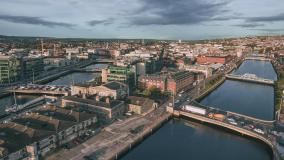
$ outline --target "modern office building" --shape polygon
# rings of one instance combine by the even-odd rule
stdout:
[[[20,79],[20,75],[21,65],[20,61],[15,58],[17,57],[11,56],[0,56],[0,83],[11,83],[16,81]]]
[[[102,69],[102,82],[104,83],[112,81],[116,81],[124,83],[128,85],[130,87],[128,88],[133,88],[136,84],[136,80],[135,71],[134,73],[130,67],[128,67],[112,66],[108,66],[108,68],[104,69]]]
[[[30,78],[34,76],[36,76],[43,72],[44,70],[44,62],[42,57],[37,57],[27,56],[29,57],[24,57],[21,59],[22,63],[22,78]]]

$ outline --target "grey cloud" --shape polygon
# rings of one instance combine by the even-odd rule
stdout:
[[[245,28],[253,28],[263,26],[265,26],[265,24],[259,23],[242,23],[244,24],[239,24],[233,25],[231,26],[235,26]]]
[[[55,26],[62,27],[71,28],[75,26],[74,24],[67,23],[61,22],[57,22],[45,20],[39,17],[20,16],[3,15],[0,15],[0,20],[10,22],[24,24],[40,25],[48,27],[57,27]]]
[[[277,15],[271,16],[255,17],[250,17],[246,18],[246,21],[251,22],[271,22],[284,21],[284,13],[282,13]]]
[[[229,11],[224,9],[228,2],[223,2],[213,3],[208,1],[192,0],[142,0],[142,6],[136,13],[136,15],[129,17],[130,24],[139,25],[174,25],[193,24],[197,24],[206,21],[210,21],[214,17]]]
[[[253,30],[265,32],[283,32],[284,31],[284,27],[283,29],[269,29],[262,28],[258,29],[250,29]]]
[[[105,25],[109,25],[113,23],[114,22],[114,18],[107,18],[109,19],[100,20],[96,20],[88,21],[87,24],[91,26],[95,26],[101,24]]]

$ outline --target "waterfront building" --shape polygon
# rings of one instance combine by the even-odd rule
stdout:
[[[116,119],[125,113],[126,109],[124,102],[119,100],[112,100],[108,97],[104,98],[106,100],[104,101],[101,100],[101,97],[97,96],[85,98],[82,98],[74,96],[67,96],[62,98],[62,104],[61,102],[62,107],[66,107],[66,106],[81,110],[88,112],[95,113],[98,117],[100,122],[104,123],[108,123]]]
[[[34,76],[36,76],[43,72],[44,70],[44,62],[42,57],[27,56],[29,57],[24,57],[21,59],[22,63],[22,78],[30,78]]]
[[[186,71],[181,71],[169,75],[167,79],[167,91],[169,91],[175,95],[179,92],[187,89],[193,84],[194,80],[194,74],[190,72]]]
[[[147,98],[134,96],[130,96],[127,98],[131,101],[130,102],[128,105],[128,110],[137,114],[144,115],[145,115],[152,111],[159,106],[158,105],[154,100]]]
[[[184,71],[172,72],[166,71],[162,73],[164,74],[156,74],[143,76],[139,77],[138,82],[138,87],[141,89],[149,89],[152,87],[158,88],[159,89],[163,92],[168,91],[174,94],[175,94],[181,91],[182,90],[186,89],[192,85],[195,80],[195,77],[193,73],[188,71]]]
[[[20,79],[21,64],[19,60],[15,59],[17,58],[13,56],[2,56],[1,54],[0,59],[0,83],[11,83],[16,81]]]
[[[102,69],[102,82],[104,83],[112,81],[116,81],[121,82],[126,84],[131,88],[135,87],[136,83],[136,78],[135,74],[130,67],[112,66],[108,66],[108,68],[104,69]]]
[[[113,81],[102,85],[90,84],[76,84],[71,86],[71,96],[76,95],[80,97],[86,97],[96,95],[98,95],[102,97],[110,97],[113,99],[123,99],[127,97],[129,93],[129,90],[127,85],[123,83],[115,81]]]

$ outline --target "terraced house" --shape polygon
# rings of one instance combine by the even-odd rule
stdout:
[[[97,118],[96,115],[82,112],[78,112],[61,108],[54,106],[46,106],[33,113],[28,114],[20,117],[12,121],[5,124],[1,124],[0,129],[0,160],[7,160],[30,159],[37,160],[56,148],[63,145],[84,134],[90,126],[94,126],[97,122]]]

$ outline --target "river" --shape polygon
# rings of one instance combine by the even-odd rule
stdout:
[[[173,119],[161,127],[159,130],[149,137],[123,157],[120,160],[186,160],[184,159],[193,160],[270,160],[271,158],[269,148],[265,145],[243,137],[226,132],[216,128],[185,120]]]
[[[100,76],[100,74],[96,73],[83,73],[75,72],[61,77],[53,81],[48,83],[48,84],[53,85],[70,85],[74,83],[78,83],[85,82],[91,80],[96,76]],[[0,98],[0,115],[2,115],[5,111],[6,106],[9,106],[14,104],[15,103],[13,95],[10,95]],[[41,95],[33,95],[21,94],[17,94],[16,97],[17,104],[23,104],[40,96]],[[101,65],[97,64],[96,67]]]
[[[271,155],[268,146],[254,140],[230,133],[223,130],[193,122],[186,120],[175,119],[168,122],[152,135],[120,159],[123,160],[174,160],[172,159],[181,160],[185,159],[196,160],[206,160],[210,159],[227,160],[271,160]],[[232,111],[267,120],[272,120],[274,116],[274,91],[273,87],[269,86],[237,81],[227,80],[225,82],[202,100],[201,101],[202,104],[226,110]],[[247,60],[233,74],[239,74],[250,73],[255,74],[260,77],[277,80],[276,74],[270,62]]]

